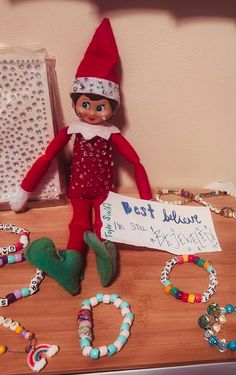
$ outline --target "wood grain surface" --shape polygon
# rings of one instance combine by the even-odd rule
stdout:
[[[1,309],[0,315],[11,318],[36,334],[38,343],[48,343],[60,345],[60,352],[49,361],[42,374],[67,374],[114,370],[145,368],[230,361],[236,361],[236,352],[220,353],[216,348],[212,348],[203,338],[203,331],[198,326],[197,321],[200,315],[206,311],[207,305],[183,303],[164,293],[160,280],[160,273],[166,261],[172,257],[170,253],[124,245],[119,245],[119,273],[111,286],[107,288],[102,287],[96,269],[96,260],[93,252],[90,248],[87,255],[87,262],[81,294],[72,297],[66,292],[51,278],[46,276],[40,287],[39,292],[32,296],[18,301],[7,307]],[[104,357],[98,360],[93,360],[82,356],[78,340],[76,317],[82,300],[94,296],[97,292],[116,293],[131,304],[131,308],[135,315],[135,319],[128,342],[119,353],[111,357]],[[216,232],[223,251],[203,254],[203,259],[207,259],[216,267],[219,283],[216,294],[209,301],[216,301],[222,306],[228,303],[236,304],[236,219],[231,219],[212,213]],[[0,222],[22,226],[29,230],[31,241],[43,237],[48,237],[54,241],[58,249],[65,248],[68,237],[68,225],[71,215],[70,204],[62,206],[30,209],[23,213],[16,214],[10,211],[0,212]],[[114,306],[101,304],[94,308],[94,346],[107,345],[113,342],[117,337],[122,318],[118,310]],[[171,278],[174,285],[187,292],[200,293],[207,288],[209,280],[207,274],[204,270],[190,264],[172,269]],[[0,269],[0,295],[4,296],[14,290],[28,285],[35,270],[29,263],[25,262],[20,264],[6,265]],[[26,354],[9,353],[0,356],[0,369],[2,375],[22,375],[32,373],[26,362]],[[23,351],[27,342],[8,329],[0,326],[0,344],[4,344],[14,351]],[[229,340],[236,339],[236,326],[235,315],[229,317],[221,334]],[[231,206],[236,210],[236,199],[229,197],[218,197],[210,200],[218,207]],[[0,247],[16,242],[17,235],[1,232]],[[137,196],[131,190],[122,190],[123,194]]]

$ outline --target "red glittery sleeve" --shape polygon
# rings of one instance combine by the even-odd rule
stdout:
[[[147,174],[144,167],[143,166],[140,161],[140,159],[136,152],[127,140],[119,133],[117,134],[112,134],[111,139],[112,143],[120,154],[129,162],[134,165],[135,178],[137,187],[141,198],[144,199],[148,200],[152,199],[152,193],[150,185]]]
[[[71,137],[71,134],[68,135],[67,132],[68,127],[65,127],[60,131],[50,143],[46,149],[44,154],[35,161],[31,168],[27,173],[20,185],[23,190],[30,193],[36,188],[40,180],[44,176],[48,169],[52,160],[63,148],[67,144]]]

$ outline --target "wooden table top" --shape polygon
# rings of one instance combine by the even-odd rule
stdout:
[[[212,347],[203,339],[203,331],[198,326],[197,321],[200,315],[206,312],[207,305],[183,303],[164,293],[160,280],[160,272],[165,264],[173,255],[169,253],[119,244],[120,269],[116,280],[107,288],[102,287],[96,270],[94,253],[90,248],[87,255],[87,264],[81,294],[74,296],[69,295],[50,277],[46,276],[40,287],[40,291],[34,295],[2,308],[0,315],[13,319],[35,334],[39,343],[57,344],[60,348],[60,352],[50,360],[42,373],[47,374],[66,374],[169,366],[231,361],[236,361],[236,352],[227,351],[223,353]],[[82,300],[94,296],[100,292],[107,294],[116,293],[131,304],[131,308],[135,315],[135,319],[128,342],[119,353],[111,357],[104,357],[98,360],[94,360],[84,357],[80,350],[76,319]],[[216,232],[223,251],[204,254],[204,259],[209,259],[217,271],[219,283],[216,294],[210,299],[223,306],[229,303],[235,304],[236,286],[236,219],[228,218],[212,213]],[[29,229],[31,241],[43,237],[47,237],[54,241],[58,249],[65,248],[68,236],[68,224],[72,213],[70,205],[31,209],[23,213],[16,214],[10,211],[0,212],[0,223],[10,223]],[[107,345],[116,339],[122,319],[118,310],[108,305],[101,304],[93,309],[94,317],[94,346]],[[184,268],[174,267],[171,277],[174,285],[187,292],[200,293],[207,288],[209,281],[207,273],[198,267],[184,264]],[[1,296],[28,285],[36,270],[32,266],[25,262],[1,268]],[[26,362],[26,355],[9,352],[0,356],[1,373],[5,375],[22,375],[32,373]],[[12,351],[23,351],[27,342],[8,329],[0,326],[0,344],[6,344]],[[231,340],[236,339],[236,331],[235,316],[231,316],[224,328],[221,336]],[[230,206],[236,210],[236,199],[231,197],[218,197],[211,200],[217,207]],[[16,242],[16,235],[1,232],[1,247]],[[128,195],[136,195],[128,191]]]

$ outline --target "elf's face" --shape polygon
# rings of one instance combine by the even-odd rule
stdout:
[[[81,119],[83,121],[90,124],[95,125],[104,123],[112,117],[113,112],[109,102],[106,98],[102,98],[101,100],[93,100],[89,99],[86,95],[81,95],[74,106],[75,110],[77,114]]]

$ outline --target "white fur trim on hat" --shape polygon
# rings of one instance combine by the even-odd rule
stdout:
[[[76,93],[85,94],[97,94],[116,101],[120,104],[120,99],[119,88],[118,84],[115,83],[111,81],[105,79],[101,79],[93,77],[80,77],[75,80],[72,87],[70,94]]]

